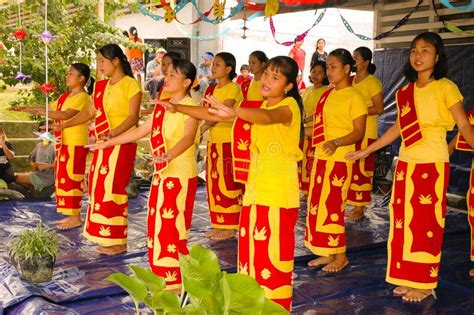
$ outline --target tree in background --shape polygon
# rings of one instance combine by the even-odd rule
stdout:
[[[123,34],[120,29],[111,26],[106,23],[116,16],[116,11],[126,5],[130,8],[128,1],[105,1],[105,23],[99,20],[97,16],[97,9],[98,1],[90,0],[49,0],[48,5],[48,30],[54,35],[60,36],[50,42],[48,49],[49,65],[49,83],[58,89],[50,98],[55,99],[58,95],[66,91],[65,78],[68,68],[72,63],[77,62],[89,64],[95,73],[95,51],[102,46],[109,43],[115,43],[125,47],[139,47],[143,50],[152,49],[149,45],[131,43]],[[44,2],[27,0],[21,6],[23,27],[28,34],[22,44],[22,72],[33,77],[24,81],[24,88],[20,89],[19,98],[10,105],[44,104],[45,100],[43,93],[39,90],[31,87],[44,83],[45,75],[44,44],[36,35],[44,32]],[[19,70],[20,61],[19,52],[19,42],[12,34],[18,27],[18,10],[16,0],[0,10],[0,42],[6,47],[0,50],[0,74],[5,85],[12,86],[19,83],[15,78]]]

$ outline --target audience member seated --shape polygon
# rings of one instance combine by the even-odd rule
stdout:
[[[2,126],[0,126],[0,177],[6,184],[10,184],[10,183],[15,181],[15,177],[13,167],[11,163],[14,158],[15,154],[14,149],[12,143],[8,141],[4,130]]]
[[[27,194],[24,196],[30,197],[48,198],[54,191],[54,166],[55,152],[54,143],[46,141],[42,141],[37,144],[29,156],[30,166],[32,171],[29,173],[17,174],[15,180],[16,184],[23,186],[27,190]],[[42,127],[46,124],[43,120],[39,125],[39,132],[42,132]],[[17,189],[23,193],[25,192],[19,189]],[[30,195],[27,195],[29,191]]]

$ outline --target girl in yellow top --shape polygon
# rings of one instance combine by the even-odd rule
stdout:
[[[348,163],[343,156],[354,149],[354,144],[362,139],[365,133],[365,126],[367,115],[367,109],[362,97],[358,91],[351,86],[349,76],[350,70],[354,62],[350,53],[344,49],[337,49],[330,53],[327,59],[327,74],[329,81],[334,87],[323,93],[316,107],[314,118],[313,145],[316,145],[315,152],[315,160],[312,168],[307,208],[305,245],[315,254],[322,257],[309,261],[308,266],[317,266],[324,265],[323,271],[330,272],[338,272],[348,264],[346,253],[346,239],[344,221],[345,204],[352,171],[352,163]]]
[[[356,150],[363,149],[376,140],[378,136],[377,119],[378,115],[383,113],[384,107],[382,94],[383,88],[381,82],[373,75],[377,67],[371,62],[372,58],[372,53],[370,49],[362,46],[356,49],[353,53],[353,57],[355,61],[356,74],[353,78],[352,84],[362,95],[367,106],[368,115],[366,125],[366,133],[364,139],[360,142],[356,144]],[[366,208],[371,202],[371,198],[373,179],[373,174],[375,166],[375,153],[370,155],[367,159],[363,159],[353,165],[353,169],[352,176],[347,199],[347,204],[355,206],[348,214],[348,218],[356,221],[363,218]]]
[[[214,240],[221,240],[231,238],[235,235],[235,231],[238,227],[243,194],[243,185],[234,181],[231,140],[232,122],[215,122],[207,121],[202,128],[202,132],[210,128],[207,150],[206,163],[206,182],[208,203],[212,229],[204,234]],[[204,95],[211,94],[221,102],[231,108],[237,106],[242,99],[241,86],[231,81],[235,77],[236,61],[232,53],[222,52],[216,55],[213,61],[211,72],[212,78],[217,80],[218,84],[209,86]],[[193,117],[206,120],[208,116],[205,100],[203,98],[201,107],[179,106],[171,106],[166,102],[158,102],[158,103]]]
[[[261,81],[261,94],[266,99],[261,108],[229,108],[213,97],[206,98],[214,107],[209,109],[212,114],[226,120],[233,120],[237,117],[251,123],[251,140],[250,144],[251,158],[248,180],[246,184],[240,223],[238,246],[238,272],[253,276],[264,289],[266,297],[280,304],[290,312],[292,300],[292,275],[294,264],[294,247],[295,239],[294,230],[299,208],[299,195],[297,165],[303,154],[299,148],[300,135],[302,130],[302,102],[297,87],[296,78],[298,74],[298,66],[294,60],[285,56],[279,56],[269,60],[265,66]]]
[[[312,63],[311,67],[309,81],[314,84],[305,90],[302,97],[304,107],[305,127],[311,127],[316,105],[324,91],[326,91],[329,82],[326,75],[326,63],[322,61],[317,61]],[[305,136],[303,141],[299,144],[304,154],[303,159],[299,164],[299,178],[300,192],[302,192],[305,199],[309,191],[310,175],[314,159],[314,149],[312,145],[312,137]]]
[[[449,179],[449,161],[448,146],[446,142],[446,132],[453,129],[455,123],[468,144],[474,148],[474,129],[467,118],[462,105],[463,98],[456,85],[445,77],[447,72],[447,62],[442,39],[437,33],[428,32],[417,35],[412,42],[410,54],[403,73],[410,83],[397,92],[397,101],[398,115],[397,122],[391,127],[375,142],[365,149],[347,155],[348,159],[356,160],[363,158],[394,141],[401,135],[403,140],[395,173],[390,204],[390,228],[388,244],[388,256],[386,281],[395,285],[394,294],[402,296],[405,301],[418,302],[430,296],[437,284],[446,210],[446,192]]]
[[[89,177],[89,202],[84,232],[84,236],[89,240],[99,245],[98,252],[108,255],[114,255],[127,251],[127,236],[128,196],[125,189],[132,171],[137,144],[132,142],[94,151]],[[72,119],[58,126],[60,129],[81,124],[95,117],[95,128],[96,138],[101,141],[113,138],[135,127],[138,121],[140,105],[142,94],[140,86],[134,78],[129,64],[126,57],[118,45],[109,44],[99,49],[98,54],[98,60],[99,70],[110,79],[96,82],[94,90],[93,104]]]
[[[183,114],[167,112],[158,104],[153,115],[138,128],[104,142],[89,146],[94,149],[103,149],[115,145],[133,142],[146,136],[151,133],[151,143],[156,160],[155,169],[148,202],[148,254],[150,266],[154,273],[165,278],[168,289],[178,289],[181,284],[181,274],[179,268],[179,254],[188,255],[187,241],[191,224],[192,213],[197,185],[197,169],[195,157],[196,137],[198,126],[198,120]],[[164,85],[164,91],[170,94],[169,103],[197,106],[189,95],[189,90],[196,76],[196,68],[190,61],[182,59],[176,59],[168,69]],[[164,148],[160,149],[160,144],[164,144]]]
[[[55,181],[55,188],[57,211],[67,217],[56,222],[59,229],[65,230],[77,227],[82,224],[80,213],[82,206],[83,182],[85,175],[86,159],[89,150],[83,146],[88,145],[88,130],[87,123],[83,123],[73,127],[64,129],[56,135]],[[91,100],[89,94],[92,94],[94,80],[90,75],[90,69],[87,65],[80,63],[74,63],[70,67],[66,77],[66,85],[70,91],[61,95],[59,99],[51,104],[51,109],[48,113],[51,118],[55,119],[58,123],[69,120],[85,109],[90,106]],[[30,107],[23,110],[26,112],[45,115],[45,107]]]
[[[268,58],[264,52],[257,50],[251,53],[248,60],[249,64],[250,70],[254,77],[247,86],[243,86],[242,90],[244,98],[245,99],[253,101],[257,101],[264,100],[260,92],[261,78],[265,64],[268,60]]]

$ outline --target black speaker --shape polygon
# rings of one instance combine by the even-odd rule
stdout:
[[[191,40],[188,38],[167,38],[166,41],[166,49],[169,53],[171,51],[178,52],[181,56],[183,58],[190,60],[191,55],[190,46]]]

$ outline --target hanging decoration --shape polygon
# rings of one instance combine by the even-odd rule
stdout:
[[[15,77],[15,80],[22,82],[28,78],[32,77],[31,76],[23,73],[22,64],[22,49],[23,41],[28,35],[24,28],[22,27],[21,12],[21,5],[19,0],[18,3],[18,16],[19,26],[15,32],[14,31],[13,35],[19,42],[19,61],[20,59],[19,66],[19,71]]]
[[[190,23],[185,23],[179,20],[177,16],[175,19],[178,23],[179,23],[183,25],[191,25],[196,24],[202,21],[202,20],[199,16],[197,19]],[[214,8],[214,6],[212,6],[208,11],[204,12],[204,14],[207,18],[210,15]]]
[[[247,38],[246,33],[247,29],[248,31],[247,22],[247,11],[244,7],[243,11],[244,11],[243,17],[242,21],[243,19],[243,25],[242,29],[243,31],[243,35],[240,37],[245,40]]]
[[[273,20],[274,19],[270,17],[270,28],[274,39],[277,44],[284,46],[290,46],[294,44],[294,41],[289,41],[281,43],[276,38],[276,29]],[[306,37],[310,30],[314,28],[323,18],[326,12],[325,8],[323,11],[317,18],[311,27],[301,34],[296,37],[298,40],[302,40]],[[317,14],[317,10],[316,9],[315,14],[316,15]]]
[[[436,7],[434,0],[432,0],[433,7],[435,12],[438,17],[439,21],[443,22],[445,28],[451,32],[460,34],[464,34],[470,36],[474,35],[474,31],[465,31],[453,24],[449,22],[445,21],[445,18],[439,14],[439,13]]]
[[[165,16],[162,16],[155,14],[152,12],[142,4],[140,0],[137,0],[137,4],[139,9],[141,13],[151,18],[156,21],[160,21],[166,18],[165,17]],[[182,0],[172,8],[170,5],[166,5],[175,12],[172,14],[176,17],[177,13],[183,9],[190,1],[191,0]],[[168,13],[168,19],[171,14],[172,13]],[[165,14],[166,15],[166,11]]]
[[[344,25],[349,32],[353,34],[360,39],[363,40],[367,41],[372,40],[379,40],[388,36],[395,30],[399,28],[408,22],[410,16],[419,9],[423,1],[424,0],[418,0],[418,2],[416,6],[406,15],[400,20],[398,21],[394,27],[390,30],[386,32],[381,33],[378,35],[372,38],[365,35],[361,34],[355,32],[352,27],[349,23],[342,15],[340,11],[338,10],[339,14]]]
[[[185,31],[177,24],[176,25],[179,31],[185,36],[191,39],[192,40],[207,41],[214,40],[217,38],[224,36],[228,34],[235,29],[238,29],[242,27],[243,23],[242,21],[241,23],[236,26],[232,28],[228,27],[224,28],[224,30],[217,34],[204,36],[192,36],[192,34]],[[263,10],[253,14],[247,18],[247,23],[258,17],[260,17],[264,15]]]
[[[191,0],[192,5],[193,5],[202,21],[213,24],[218,24],[234,16],[240,12],[244,7],[244,2],[239,0],[237,6],[233,7],[230,12],[228,16],[224,18],[225,17],[219,17],[215,19],[209,19],[205,14],[200,11],[196,0]],[[216,9],[214,4],[214,13]]]
[[[279,1],[277,0],[268,0],[265,6],[265,17],[272,17],[277,14],[277,13],[279,9]]]
[[[453,6],[450,2],[450,0],[440,0],[440,3],[447,8],[465,12],[474,10],[474,1],[471,0],[471,2],[469,5],[463,6]]]
[[[55,138],[49,131],[49,94],[57,89],[49,83],[48,70],[48,46],[52,39],[56,37],[51,34],[48,30],[47,26],[48,22],[48,0],[44,0],[45,22],[45,28],[43,33],[36,36],[41,38],[44,44],[45,71],[45,83],[41,84],[37,88],[43,92],[45,96],[45,118],[46,122],[45,127],[45,132],[38,135],[43,141],[56,142]]]
[[[225,8],[226,0],[220,1],[222,0],[215,0],[213,6],[213,14],[215,18],[216,23],[220,23],[222,22]]]

